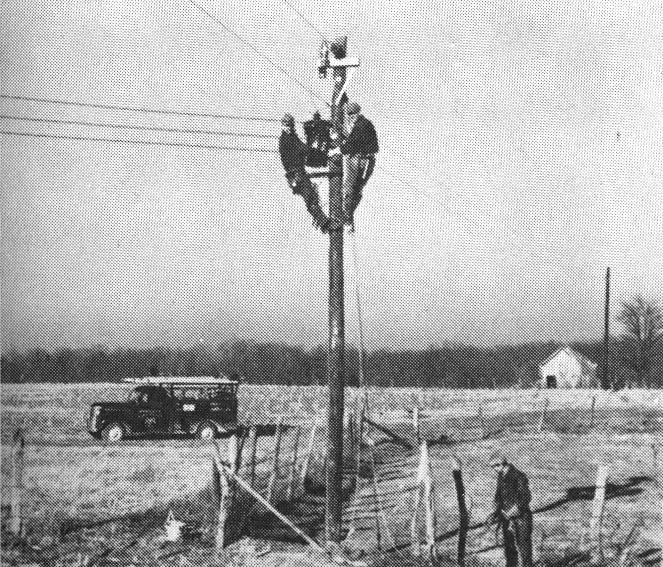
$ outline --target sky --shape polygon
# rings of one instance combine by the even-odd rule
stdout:
[[[357,232],[346,240],[346,342],[358,343],[358,296],[368,348],[421,348],[450,341],[486,345],[545,340],[597,339],[602,336],[605,269],[611,267],[612,306],[638,293],[662,300],[663,275],[663,6],[655,1],[387,1],[253,0],[246,3],[196,0],[215,20],[186,0],[31,0],[3,3],[0,65],[2,94],[93,103],[277,119],[288,111],[301,123],[317,109],[325,113],[333,84],[318,77],[316,63],[321,36],[349,35],[349,52],[362,60],[347,89],[376,127],[381,147],[375,171],[356,216]],[[234,337],[314,346],[326,343],[328,310],[327,239],[313,229],[302,200],[289,192],[277,154],[3,135],[1,148],[2,240],[2,348],[216,344]],[[278,135],[278,122],[175,116],[3,99],[1,115]],[[275,149],[276,140],[27,122],[1,118],[3,132]],[[318,30],[306,23],[292,8],[299,10]],[[319,187],[326,207],[326,186]]]

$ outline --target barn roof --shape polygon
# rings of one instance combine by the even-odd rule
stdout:
[[[562,352],[565,352],[569,355],[577,360],[581,365],[583,372],[595,370],[598,365],[592,361],[588,358],[574,350],[569,347],[561,347],[554,352],[547,358],[543,362],[539,364],[539,368],[543,368],[546,364],[552,360]]]

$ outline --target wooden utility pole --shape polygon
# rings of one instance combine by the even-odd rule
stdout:
[[[329,262],[329,353],[328,388],[329,392],[326,485],[326,536],[328,541],[340,542],[342,523],[343,427],[344,421],[344,278],[343,255],[343,188],[342,177],[343,169],[342,156],[338,153],[329,156],[329,198],[330,206],[329,215],[332,221],[330,233]],[[342,93],[345,93],[346,68],[358,66],[358,61],[346,59],[347,37],[341,37],[325,48],[324,57],[317,68],[326,76],[327,68],[333,69],[333,78],[334,84],[331,107],[332,137],[338,144],[343,137],[344,107]]]
[[[605,298],[604,329],[603,367],[601,382],[602,389],[610,389],[609,370],[609,310],[610,288],[610,269],[608,266],[606,273]]]

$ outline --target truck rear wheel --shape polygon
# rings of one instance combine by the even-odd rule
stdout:
[[[104,428],[102,432],[102,437],[106,442],[110,442],[112,443],[121,441],[125,436],[125,430],[123,426],[119,423],[111,423]]]
[[[196,433],[197,438],[204,440],[211,440],[216,438],[218,434],[217,428],[213,423],[209,422],[202,422],[198,427]]]

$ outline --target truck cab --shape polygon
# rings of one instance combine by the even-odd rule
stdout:
[[[126,378],[125,382],[137,384],[125,402],[96,402],[91,405],[87,425],[88,431],[93,437],[115,442],[127,437],[194,435],[202,439],[212,439],[219,435],[233,431],[237,428],[237,393],[239,382],[225,377],[202,376],[198,377],[160,377]]]

